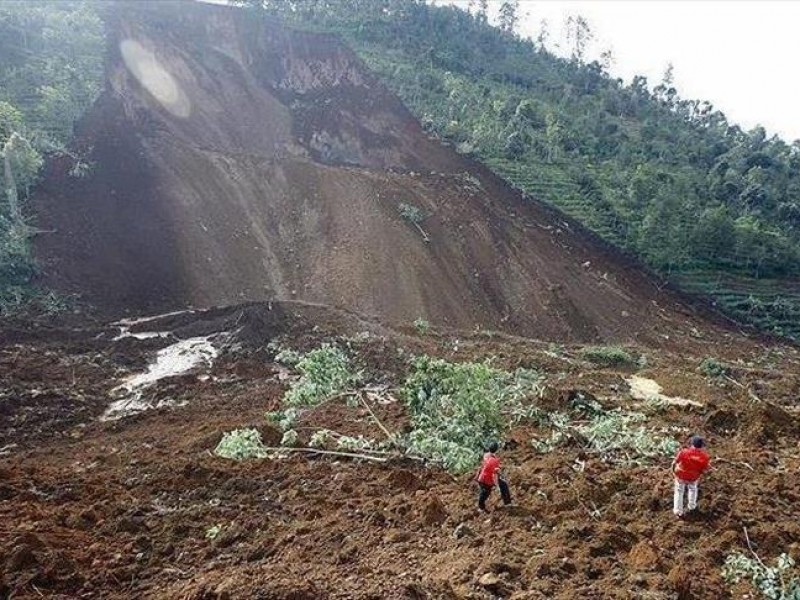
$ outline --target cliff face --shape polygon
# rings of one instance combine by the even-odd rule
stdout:
[[[53,163],[34,200],[40,229],[56,231],[40,236],[35,247],[47,284],[111,311],[142,311],[236,303],[247,300],[292,299],[330,304],[406,323],[418,317],[459,327],[485,327],[562,340],[655,338],[657,330],[696,325],[675,300],[660,293],[650,279],[572,222],[536,202],[526,201],[489,172],[428,137],[402,104],[364,68],[351,51],[333,38],[285,30],[238,9],[190,3],[118,5],[108,17],[107,89],[83,123],[78,145],[91,150],[94,172],[80,180],[67,176],[62,165]],[[400,204],[414,205],[428,215],[419,229],[400,215]]]

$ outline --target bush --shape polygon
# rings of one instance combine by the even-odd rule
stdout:
[[[411,415],[414,428],[408,439],[409,449],[455,472],[463,472],[472,468],[486,444],[499,438],[506,429],[509,419],[522,413],[522,401],[533,396],[540,397],[543,390],[541,376],[533,371],[521,369],[512,374],[492,367],[487,363],[451,363],[444,360],[423,356],[414,360],[412,372],[407,379],[402,391]]]
[[[430,329],[430,323],[426,320],[420,317],[415,320],[413,324],[415,328],[419,334],[423,335],[428,333]]]
[[[706,357],[700,364],[699,369],[705,376],[720,378],[730,375],[730,369],[728,366],[714,358],[710,357]]]
[[[243,460],[257,458],[265,458],[267,455],[267,450],[262,441],[260,433],[255,429],[240,429],[225,433],[223,437],[214,450],[214,454],[221,457],[242,461]]]
[[[617,346],[594,346],[585,348],[581,351],[581,355],[584,359],[599,365],[608,366],[635,366],[637,362],[632,355],[622,348]]]
[[[763,597],[772,600],[800,600],[800,577],[795,570],[795,562],[788,554],[784,553],[777,558],[773,567],[769,567],[757,560],[740,553],[735,553],[727,556],[725,563],[722,570],[722,575],[726,582],[733,586],[743,579],[749,579],[754,587],[761,593]]]
[[[426,219],[427,215],[417,206],[405,203],[401,203],[398,207],[398,211],[401,217],[414,224],[420,224]]]
[[[645,420],[645,415],[633,412],[611,411],[595,416],[589,424],[577,427],[576,431],[587,441],[587,448],[601,454],[607,459],[621,454],[625,456],[626,462],[638,462],[642,459],[650,459],[675,455],[680,444],[670,437],[653,432],[644,427],[635,425]]]
[[[362,379],[362,374],[352,371],[349,359],[346,353],[337,347],[327,344],[323,345],[303,356],[297,362],[295,367],[301,374],[300,378],[292,384],[285,397],[285,402],[292,406],[314,406],[338,394],[352,390]]]
[[[284,432],[291,429],[295,424],[301,413],[300,409],[294,408],[289,408],[281,411],[268,412],[265,416],[267,420],[277,425]]]

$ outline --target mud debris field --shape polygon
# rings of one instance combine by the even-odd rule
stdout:
[[[497,333],[387,327],[345,312],[299,303],[273,303],[175,314],[130,327],[132,332],[165,331],[165,336],[119,336],[119,326],[76,318],[68,322],[8,323],[0,334],[0,453],[0,597],[123,598],[728,598],[753,593],[746,583],[730,588],[719,574],[727,553],[747,550],[744,529],[763,559],[800,551],[800,454],[796,398],[800,389],[797,350],[741,338],[687,339],[680,353],[664,348],[629,347],[647,358],[644,367],[602,368],[581,359],[581,347],[562,347]],[[409,356],[424,354],[460,361],[493,358],[501,368],[532,367],[546,375],[545,405],[554,410],[579,390],[608,406],[628,407],[636,403],[625,380],[633,374],[658,382],[666,396],[692,399],[703,406],[667,403],[648,414],[648,425],[670,427],[678,440],[696,431],[706,435],[715,464],[701,485],[700,512],[682,522],[672,517],[669,459],[637,465],[610,464],[578,447],[561,447],[542,455],[531,450],[532,428],[523,425],[509,432],[502,455],[516,501],[512,508],[499,508],[496,496],[489,516],[477,514],[470,474],[456,477],[431,465],[396,458],[383,463],[301,454],[238,463],[211,454],[225,431],[255,426],[268,445],[277,444],[281,435],[263,416],[280,405],[288,380],[274,360],[274,343],[306,351],[325,341],[345,345],[369,381],[394,386],[405,377]],[[159,379],[144,392],[152,409],[110,420],[101,420],[122,380],[145,370],[159,350],[180,340],[206,336],[217,344],[220,355],[183,373]],[[381,436],[365,407],[333,402],[303,414],[300,432],[326,427],[350,435]],[[400,432],[409,420],[402,401],[370,407],[386,427]],[[713,380],[696,369],[707,355],[732,365],[730,380]]]

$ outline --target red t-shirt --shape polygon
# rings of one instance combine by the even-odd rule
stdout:
[[[477,478],[478,482],[488,485],[494,485],[497,472],[500,468],[500,461],[494,454],[487,452],[483,458],[483,463]]]
[[[706,469],[708,468],[710,459],[706,451],[700,448],[691,447],[680,450],[676,458],[676,463],[675,474],[680,480],[691,482],[697,481]]]

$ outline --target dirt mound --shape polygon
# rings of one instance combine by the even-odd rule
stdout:
[[[456,360],[496,357],[500,365],[537,364],[555,391],[545,401],[562,411],[571,399],[592,397],[611,408],[628,404],[622,371],[612,375],[607,368],[553,360],[550,344],[513,337],[461,332],[398,333],[345,311],[300,303],[265,303],[164,315],[127,325],[140,334],[166,330],[167,338],[118,338],[120,324],[92,324],[60,331],[51,325],[52,340],[0,335],[0,462],[0,597],[207,598],[537,598],[724,598],[744,596],[730,589],[719,574],[729,552],[748,551],[743,526],[758,554],[770,562],[783,550],[798,557],[800,542],[797,436],[782,412],[761,415],[775,437],[767,445],[747,434],[751,420],[742,407],[742,389],[696,378],[697,357],[660,349],[658,380],[673,390],[682,373],[715,398],[715,406],[689,411],[670,405],[649,412],[648,426],[675,432],[676,438],[705,429],[704,420],[715,411],[731,411],[739,420],[718,419],[736,430],[708,437],[714,466],[701,483],[699,512],[680,522],[672,516],[669,457],[639,465],[612,464],[584,449],[563,446],[543,455],[532,451],[530,425],[519,425],[502,451],[503,465],[512,487],[514,507],[504,508],[496,493],[489,499],[490,514],[478,513],[472,472],[456,477],[409,457],[378,462],[300,452],[262,460],[236,462],[212,454],[224,431],[246,427],[259,428],[266,444],[276,444],[282,433],[265,421],[265,412],[277,410],[288,386],[268,342],[278,339],[289,348],[313,347],[325,342],[345,345],[370,382],[390,387],[387,404],[374,403],[373,412],[389,431],[399,431],[409,419],[395,389],[405,378],[399,357],[423,353]],[[100,421],[114,387],[128,373],[140,371],[161,347],[191,336],[212,334],[223,345],[218,358],[203,371],[163,379],[148,389],[148,396],[173,403],[112,422]],[[331,401],[301,416],[296,427],[304,441],[319,428],[383,440],[376,420],[363,406]],[[764,404],[795,400],[784,393],[800,382],[797,353],[789,348],[776,366],[785,376],[767,381],[759,392]],[[721,343],[745,364],[763,358],[762,347]],[[718,354],[710,341],[701,354]]]
[[[107,16],[108,45],[106,90],[81,126],[78,145],[89,152],[94,169],[84,180],[69,177],[65,162],[52,162],[34,200],[40,228],[49,232],[37,237],[36,250],[45,283],[113,312],[139,312],[240,303],[247,300],[294,299],[333,305],[407,324],[421,316],[436,324],[509,331],[558,340],[645,339],[662,342],[676,331],[702,325],[634,265],[564,216],[536,202],[527,201],[491,173],[429,137],[396,98],[368,72],[352,52],[333,38],[285,30],[234,8],[191,3],[115,3]],[[401,204],[416,206],[428,216],[418,228],[399,214]]]

